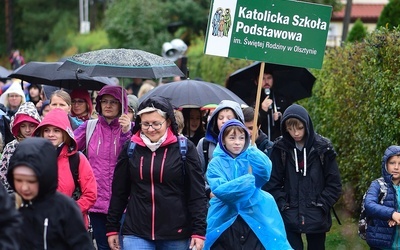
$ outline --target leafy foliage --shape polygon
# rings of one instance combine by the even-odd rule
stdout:
[[[367,28],[364,26],[362,21],[360,20],[362,19],[357,19],[354,25],[349,33],[347,40],[348,42],[352,42],[361,41],[364,39],[367,34]]]
[[[307,107],[314,122],[317,131],[331,139],[338,153],[338,160],[342,176],[342,180],[349,187],[355,188],[355,198],[359,201],[372,180],[381,175],[381,159],[386,148],[391,145],[400,143],[400,133],[399,129],[400,123],[400,103],[398,99],[400,92],[400,60],[398,56],[400,52],[400,28],[392,32],[385,28],[381,28],[366,37],[362,43],[348,43],[344,48],[334,48],[326,52],[323,69],[315,73],[317,80],[313,90],[313,95],[302,103]]]
[[[377,23],[377,27],[386,27],[391,30],[392,29],[397,26],[400,25],[400,0],[390,0],[388,4],[386,5],[382,11],[378,21]]]

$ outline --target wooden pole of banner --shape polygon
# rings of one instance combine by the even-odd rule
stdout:
[[[257,121],[258,123],[259,110],[261,95],[263,78],[265,65],[265,62],[261,62],[259,75],[258,79],[257,90],[256,100],[254,113],[253,126],[253,131],[251,141],[252,145],[255,145],[256,135],[258,134],[258,130]],[[250,173],[252,173],[252,168],[250,165],[248,171]]]

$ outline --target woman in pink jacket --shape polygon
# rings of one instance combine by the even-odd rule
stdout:
[[[85,224],[88,228],[88,210],[95,204],[97,197],[97,187],[96,180],[91,167],[85,155],[77,151],[77,144],[68,118],[68,114],[62,109],[57,108],[50,111],[45,117],[36,129],[34,133],[37,136],[43,137],[51,141],[58,153],[58,185],[57,190],[62,193],[72,198],[75,188],[75,184],[71,170],[70,163],[74,164],[78,164],[78,182],[81,192],[80,196],[76,201],[82,213]],[[72,162],[71,158],[77,153],[80,159]]]
[[[98,113],[98,119],[88,120],[77,128],[74,132],[75,137],[79,150],[86,150],[86,154],[91,165],[97,181],[98,193],[98,198],[94,206],[90,210],[90,218],[93,228],[93,232],[96,242],[98,250],[110,250],[106,234],[106,220],[111,197],[111,190],[113,177],[118,157],[125,142],[129,140],[132,135],[131,130],[132,124],[127,114],[128,110],[128,104],[126,90],[120,86],[116,86],[106,85],[100,90],[96,99],[96,104],[95,108]],[[91,135],[89,133],[92,121],[95,125]]]

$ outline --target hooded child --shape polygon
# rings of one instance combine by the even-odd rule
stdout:
[[[82,213],[85,224],[88,228],[88,210],[94,205],[97,198],[97,184],[91,167],[85,155],[77,151],[77,146],[67,113],[61,109],[57,108],[50,111],[35,130],[34,135],[45,138],[51,141],[58,154],[57,162],[58,164],[58,185],[57,190],[62,193],[72,198],[75,187],[75,183],[71,172],[71,168],[70,164],[79,163],[76,169],[78,169],[78,182],[81,192],[80,196],[76,201]],[[79,158],[77,162],[69,160],[70,158],[75,157],[76,153]]]
[[[6,174],[8,170],[9,165],[9,161],[19,143],[25,139],[32,136],[34,131],[41,121],[41,118],[35,106],[32,102],[26,102],[21,105],[15,115],[11,119],[10,125],[10,129],[15,139],[7,144],[4,148],[3,153],[1,157],[1,179],[2,183],[8,192],[12,193],[13,191],[8,183],[6,178]]]
[[[24,232],[19,239],[20,249],[36,249],[79,250],[93,250],[93,245],[84,224],[81,213],[76,203],[69,197],[56,191],[58,184],[57,152],[52,144],[48,139],[32,137],[24,140],[18,146],[10,160],[9,170],[7,174],[8,181],[12,187],[22,198],[22,203],[19,211],[23,219],[23,223],[22,227]]]
[[[205,248],[215,250],[230,249],[237,250],[244,249],[263,250],[267,249],[278,250],[292,249],[287,239],[282,218],[274,199],[270,194],[260,189],[269,179],[272,167],[271,162],[267,156],[255,146],[250,146],[250,136],[244,124],[235,118],[226,122],[221,129],[218,139],[218,144],[214,152],[214,156],[207,169],[206,176],[212,192],[216,196],[211,198],[207,219],[207,230]]]

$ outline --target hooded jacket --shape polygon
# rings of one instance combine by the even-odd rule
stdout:
[[[17,94],[21,96],[21,101],[20,105],[26,102],[25,94],[21,86],[21,85],[20,81],[14,81],[11,85],[5,92],[1,94],[0,99],[0,103],[4,105],[7,109],[7,114],[10,118],[15,114],[16,110],[10,110],[8,99],[8,94]]]
[[[398,249],[400,246],[400,239],[398,226],[393,227],[389,227],[388,220],[392,219],[392,214],[395,212],[399,212],[399,208],[398,204],[400,193],[396,191],[392,179],[392,175],[388,173],[386,165],[389,158],[395,155],[400,155],[400,146],[392,145],[386,149],[382,159],[381,170],[382,176],[387,184],[387,194],[383,198],[383,204],[379,204],[380,186],[378,180],[373,180],[367,191],[364,204],[367,217],[369,219],[366,234],[366,239],[369,246],[374,248],[385,249]]]
[[[78,117],[81,120],[85,121],[90,119],[93,111],[93,107],[92,102],[90,95],[88,91],[84,89],[74,89],[70,94],[72,100],[76,98],[85,100],[87,107],[87,115]],[[74,117],[78,116],[74,113],[74,112],[72,108],[71,109],[71,115]]]
[[[78,178],[78,182],[81,189],[81,197],[76,201],[83,215],[85,225],[88,226],[88,218],[87,220],[88,211],[94,204],[97,198],[97,184],[91,167],[86,157],[77,151],[77,146],[67,114],[64,110],[58,109],[51,110],[44,118],[40,124],[36,129],[34,133],[37,136],[41,136],[44,128],[48,126],[55,126],[66,132],[71,141],[71,145],[69,146],[65,143],[58,148],[58,152],[59,152],[57,160],[58,170],[58,185],[57,190],[62,193],[70,197],[71,197],[75,189],[75,183],[71,171],[69,157],[75,154],[79,154]]]
[[[208,163],[212,159],[214,150],[216,146],[218,141],[219,129],[217,123],[218,118],[218,114],[222,109],[226,109],[228,108],[232,110],[238,120],[244,123],[244,116],[240,105],[236,102],[229,100],[222,100],[218,105],[212,113],[209,121],[207,125],[206,130],[205,137],[199,140],[197,145],[197,149],[200,159],[201,165],[205,173]],[[205,161],[203,149],[203,141],[206,140],[209,142],[208,155],[208,162]]]
[[[167,113],[166,117],[172,123],[166,131],[167,136],[165,141],[153,152],[146,146],[140,136],[141,131],[140,124],[141,119],[139,115],[135,118],[137,122],[133,130],[135,134],[130,138],[136,145],[132,157],[128,157],[127,152],[128,142],[119,156],[112,187],[112,195],[107,220],[107,233],[113,233],[118,232],[120,227],[119,222],[123,212],[127,206],[126,217],[122,230],[122,235],[133,235],[148,240],[172,240],[187,239],[192,236],[197,237],[204,237],[206,226],[207,200],[205,193],[203,174],[195,147],[191,141],[187,139],[187,147],[186,158],[184,163],[180,151],[179,144],[177,140],[178,132],[172,106],[167,99],[160,97],[151,97],[139,105],[139,112],[146,107],[155,107]]]
[[[86,149],[86,154],[96,179],[98,192],[96,203],[89,211],[92,212],[107,214],[111,195],[111,188],[114,171],[117,161],[118,156],[120,153],[124,143],[129,140],[132,134],[130,131],[123,133],[117,117],[109,123],[107,121],[102,114],[100,101],[103,95],[111,95],[121,103],[124,113],[127,113],[127,97],[124,89],[124,97],[122,98],[122,88],[119,86],[114,86],[106,85],[100,90],[96,99],[96,110],[99,114],[97,123],[88,144],[88,148],[86,148],[86,130],[88,121],[79,126],[74,132],[76,142],[78,146],[78,150],[83,151]]]
[[[336,154],[329,140],[314,132],[313,125],[306,109],[299,105],[293,104],[287,109],[283,115],[281,124],[282,138],[275,142],[270,156],[273,166],[273,168],[270,181],[265,185],[265,190],[270,192],[274,196],[282,215],[287,231],[299,233],[321,233],[329,231],[332,224],[330,210],[340,197],[341,193],[341,182],[340,175],[336,159]],[[297,118],[304,124],[305,132],[305,143],[302,150],[296,148],[295,141],[286,130],[285,121],[290,118]]]
[[[0,223],[2,232],[0,235],[0,249],[5,250],[13,250],[20,249],[19,246],[18,238],[21,232],[22,220],[21,216],[15,208],[15,204],[7,192],[5,188],[0,187],[0,202],[1,200],[0,207]]]
[[[222,233],[230,227],[240,215],[256,235],[266,249],[274,249],[279,250],[292,249],[286,238],[285,228],[281,217],[273,197],[268,193],[260,189],[268,180],[270,176],[272,165],[268,157],[254,146],[250,146],[250,137],[243,123],[235,119],[225,123],[221,129],[218,139],[219,143],[214,151],[214,157],[210,162],[206,174],[211,190],[216,197],[211,198],[207,219],[207,232],[205,245],[205,249],[209,249]],[[226,128],[232,126],[238,126],[244,129],[246,138],[245,145],[241,153],[235,157],[228,151],[223,143],[223,134]],[[251,173],[249,173],[249,166],[251,166]]]
[[[20,127],[23,122],[30,122],[38,126],[41,120],[36,108],[32,102],[27,102],[22,104],[21,105],[15,115],[11,119],[10,125],[10,129],[14,137],[17,138],[20,131]],[[7,144],[6,145],[3,150],[3,153],[1,157],[1,180],[6,189],[10,192],[13,191],[8,183],[6,179],[6,175],[8,168],[10,159],[19,143],[19,139],[15,139]]]
[[[88,249],[94,249],[83,222],[82,216],[76,203],[70,198],[56,191],[57,186],[57,153],[52,144],[47,139],[32,137],[26,139],[20,143],[10,160],[10,166],[7,175],[7,179],[13,189],[15,188],[13,172],[14,168],[21,165],[31,168],[36,175],[39,186],[39,191],[37,196],[30,201],[24,200],[19,210],[23,218],[23,234],[19,240],[21,249],[25,250],[34,249],[46,249],[69,250],[74,249],[79,250]]]

